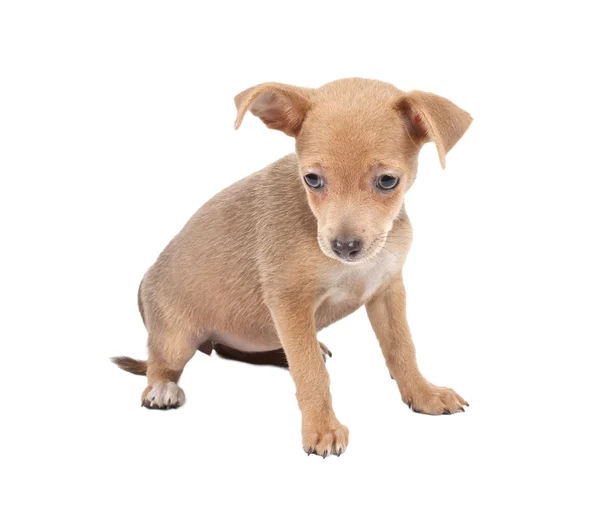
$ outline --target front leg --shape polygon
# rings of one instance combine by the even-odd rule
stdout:
[[[317,340],[312,307],[309,303],[304,305],[295,300],[287,304],[282,300],[270,306],[279,337],[285,352],[291,374],[296,386],[296,395],[302,415],[302,426],[303,448],[309,454],[315,454],[325,457],[331,454],[340,455],[347,446],[349,433],[347,428],[339,422],[333,411],[331,396],[329,388],[329,378],[324,362],[320,345]]]
[[[402,277],[400,274],[386,286],[379,290],[366,305],[369,318],[372,326],[378,339],[391,375],[396,381],[399,387],[403,401],[416,412],[434,415],[448,414],[464,411],[463,405],[469,406],[464,399],[451,389],[433,385],[424,378],[418,369],[414,344],[412,340],[406,317],[406,295]]]

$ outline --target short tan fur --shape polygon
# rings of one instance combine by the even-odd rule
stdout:
[[[317,340],[317,332],[365,305],[388,367],[399,388],[403,401],[415,411],[433,415],[464,411],[465,400],[451,389],[432,385],[420,373],[406,317],[406,296],[401,271],[412,241],[412,228],[404,207],[404,196],[416,178],[419,149],[429,140],[436,145],[442,167],[447,154],[466,131],[472,120],[470,115],[443,97],[419,91],[405,92],[381,81],[354,78],[335,81],[315,89],[272,83],[257,85],[235,96],[237,115],[234,128],[238,128],[248,110],[271,128],[279,130],[296,139],[296,151],[227,188],[203,205],[169,244],[143,278],[139,292],[139,305],[148,333],[149,359],[145,362],[122,357],[113,359],[122,369],[147,376],[148,385],[142,394],[142,404],[149,408],[176,408],[186,400],[178,382],[182,370],[198,349],[208,353],[214,348],[225,356],[243,360],[283,349],[275,363],[287,364],[296,385],[297,398],[302,416],[302,439],[304,451],[322,456],[342,453],[348,444],[349,430],[339,422],[333,410],[324,358],[330,353]]]

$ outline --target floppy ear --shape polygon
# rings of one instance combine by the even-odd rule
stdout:
[[[430,93],[418,91],[413,91],[401,96],[396,105],[402,116],[410,136],[415,140],[420,143],[431,141],[435,142],[442,168],[445,168],[445,156],[464,134],[472,121],[470,114],[460,108],[447,99]]]
[[[278,83],[264,83],[245,90],[234,98],[237,111],[237,117],[234,125],[235,129],[239,128],[246,112],[249,108],[251,113],[258,117],[266,124],[268,128],[280,130],[290,136],[294,137],[299,133],[306,114],[311,107],[310,96],[310,89],[297,87]]]

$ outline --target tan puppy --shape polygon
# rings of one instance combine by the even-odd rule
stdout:
[[[148,331],[149,360],[145,362],[121,357],[113,360],[126,371],[147,375],[148,385],[142,395],[142,404],[149,408],[176,408],[184,402],[184,392],[177,384],[183,369],[198,349],[210,353],[213,345],[222,355],[251,362],[287,364],[295,382],[301,416],[304,451],[320,455],[341,454],[348,444],[348,430],[334,415],[324,357],[328,351],[317,341],[317,332],[364,305],[402,399],[415,411],[430,414],[449,414],[464,410],[465,400],[452,390],[430,384],[419,371],[406,316],[402,268],[411,243],[412,229],[404,208],[404,195],[416,178],[418,151],[427,140],[435,143],[443,167],[446,155],[472,123],[470,115],[443,97],[417,91],[406,93],[385,82],[361,79],[343,79],[312,90],[272,82],[256,86],[236,95],[237,129],[248,109],[268,126],[296,138],[296,151],[224,190],[204,205],[173,239],[141,281],[138,304]]]

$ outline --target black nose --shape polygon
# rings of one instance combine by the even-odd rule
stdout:
[[[345,259],[351,259],[357,256],[361,249],[361,240],[354,238],[349,239],[343,238],[339,238],[331,241],[331,246],[333,250],[340,258]]]

